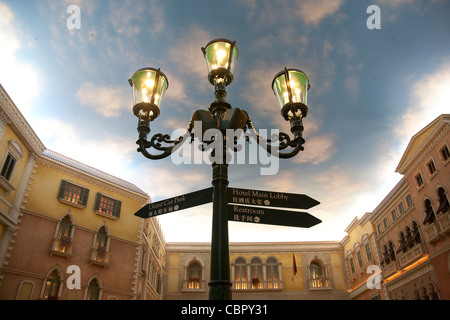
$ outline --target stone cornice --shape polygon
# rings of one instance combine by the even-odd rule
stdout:
[[[142,195],[121,187],[105,181],[101,179],[87,174],[81,171],[69,166],[63,164],[54,160],[40,156],[37,161],[40,164],[69,175],[92,184],[99,186],[105,189],[110,191],[115,192],[124,196],[140,202],[144,205],[149,201],[149,197],[146,197]]]
[[[343,248],[341,245],[340,241],[313,241],[309,242],[250,242],[234,243],[232,241],[229,245],[230,250],[230,254],[235,254],[244,252],[247,253],[271,253],[275,252],[280,253],[308,252],[327,251],[331,251],[342,252]],[[199,252],[210,252],[211,248],[209,243],[181,243],[179,242],[173,243],[168,242],[166,246],[166,253]]]
[[[4,113],[2,116],[4,122],[5,115],[9,121],[7,121],[9,125],[28,149],[38,154],[42,154],[42,152],[46,149],[42,142],[38,137],[17,107],[7,93],[4,88],[0,84],[0,108]]]
[[[390,209],[393,205],[395,206],[397,202],[409,191],[409,187],[405,180],[404,176],[400,181],[389,193],[382,201],[374,210],[371,214],[369,220],[376,226],[378,219],[382,218],[386,212],[386,210]]]
[[[435,147],[437,142],[450,130],[450,114],[443,114],[414,136],[408,146],[397,168],[396,167],[396,172],[400,173],[407,176],[411,173],[431,150]],[[416,150],[412,150],[413,152],[411,156],[407,159],[403,157],[411,150],[409,150],[412,146],[415,138],[420,136],[421,133],[427,129],[428,129],[432,126],[436,126],[426,139],[418,146]]]

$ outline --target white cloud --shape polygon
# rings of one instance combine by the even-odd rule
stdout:
[[[378,0],[378,2],[384,5],[387,5],[395,7],[398,6],[406,4],[413,4],[415,0]]]
[[[305,151],[295,157],[294,160],[297,163],[311,163],[315,165],[324,162],[328,160],[336,153],[335,140],[336,139],[334,135],[322,135],[320,136],[315,136],[307,140],[304,146],[305,147]]]
[[[145,4],[141,1],[132,1],[128,0],[121,2],[110,2],[110,9],[111,13],[109,17],[110,22],[117,33],[123,36],[128,37],[132,37],[139,33],[141,30],[142,15],[145,10]]]
[[[23,33],[17,23],[13,12],[6,4],[0,3],[0,35],[1,50],[0,51],[0,82],[14,101],[24,115],[27,117],[32,109],[32,103],[37,96],[39,96],[42,90],[42,84],[39,72],[33,65],[19,61],[16,56],[19,50],[22,49],[25,42]]]
[[[132,164],[133,156],[136,152],[136,147],[128,140],[119,136],[111,136],[101,141],[94,138],[84,136],[77,127],[56,118],[46,118],[41,120],[35,119],[33,127],[36,132],[47,148],[90,166],[125,180],[127,180],[136,175],[132,172],[135,170]]]
[[[169,58],[178,65],[180,71],[189,74],[191,78],[195,76],[201,79],[200,83],[206,83],[205,79],[207,74],[207,69],[205,60],[200,50],[199,43],[202,47],[214,38],[210,33],[199,27],[193,26],[188,34],[182,37],[169,51]]]
[[[339,9],[343,2],[343,0],[307,0],[303,1],[299,1],[297,11],[298,15],[302,18],[305,23],[313,25],[318,25],[323,19],[328,17],[338,12]]]
[[[271,88],[271,84],[274,76],[281,71],[274,66],[268,66],[262,61],[255,62],[255,67],[249,71],[246,77],[247,83],[246,90],[243,91],[241,95],[253,108],[252,113],[257,112],[259,115],[271,120],[272,124],[276,126],[280,124],[279,120],[283,118],[281,116],[273,117],[274,114],[279,114],[281,108]]]
[[[344,0],[307,0],[293,1],[289,0],[285,1],[280,0],[269,2],[271,1],[261,1],[247,0],[245,1],[239,1],[239,4],[244,5],[248,11],[247,18],[253,22],[257,28],[274,24],[280,21],[281,18],[284,21],[301,18],[303,22],[309,25],[317,26],[324,19],[335,14],[337,19],[344,19],[346,16],[338,12]],[[273,13],[277,11],[277,15]]]
[[[162,31],[165,26],[164,13],[163,9],[156,0],[152,0],[147,3],[146,1],[138,0],[125,0],[127,1],[110,2],[110,9],[111,13],[109,17],[110,22],[117,33],[123,36],[132,37],[138,34],[142,31],[145,35],[154,35]],[[149,30],[142,30],[142,26],[149,22],[150,20],[150,26]]]
[[[82,84],[81,88],[77,91],[76,96],[79,102],[84,105],[89,107],[94,111],[106,117],[118,117],[123,109],[128,109],[130,104],[129,93],[126,86],[105,86],[97,85],[91,82],[87,82]]]
[[[134,173],[137,175],[130,180],[136,180],[141,188],[150,194],[153,199],[164,199],[203,189],[209,187],[211,182],[211,178],[209,170],[204,170],[210,168],[209,166],[199,165],[184,165],[179,167],[175,167],[170,163],[170,157],[166,159],[149,163],[148,161],[137,167]],[[145,172],[144,176],[141,174]]]
[[[365,194],[369,187],[369,183],[364,181],[360,181],[350,173],[353,172],[347,168],[340,165],[337,165],[330,168],[330,170],[317,174],[313,178],[314,181],[318,182],[323,189],[332,192],[326,192],[321,201],[323,205],[321,209],[329,212],[333,212],[338,208],[342,208],[353,204],[354,201]]]
[[[401,139],[405,148],[411,137],[427,125],[441,114],[449,113],[450,107],[450,62],[446,62],[439,67],[435,73],[422,76],[411,88],[410,97],[410,104],[405,113],[401,116],[401,120],[399,124],[395,129],[396,136]]]

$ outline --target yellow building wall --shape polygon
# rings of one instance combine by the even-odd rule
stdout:
[[[367,222],[362,226],[358,223],[352,230],[348,235],[349,239],[349,241],[345,244],[344,249],[344,254],[346,254],[348,250],[353,250],[354,248],[354,244],[361,241],[364,234],[370,235],[373,231],[373,227],[371,223]]]
[[[341,257],[339,253],[331,253],[330,255],[332,268],[333,272],[334,282],[334,289],[337,290],[346,290],[345,283],[343,266],[341,261]]]
[[[297,273],[294,277],[293,268],[293,258],[292,253],[286,254],[259,254],[251,253],[249,254],[230,254],[230,262],[232,263],[235,259],[239,257],[243,257],[250,261],[253,257],[258,256],[263,261],[270,257],[275,257],[281,265],[281,278],[283,281],[283,285],[284,291],[295,291],[304,290],[304,280],[302,268],[302,261],[300,253],[295,255],[297,269]]]
[[[0,171],[3,166],[4,161],[6,157],[9,146],[9,141],[14,140],[18,141],[22,147],[24,153],[23,157],[17,160],[14,170],[9,182],[15,189],[10,192],[6,192],[3,188],[0,188],[0,194],[10,205],[14,202],[16,195],[17,191],[16,191],[20,183],[29,154],[28,150],[22,144],[17,136],[12,130],[8,125],[0,141]],[[3,201],[0,201],[0,210],[5,213],[9,213],[10,209],[9,205]]]
[[[283,286],[285,291],[298,291],[305,290],[304,279],[302,264],[302,258],[301,254],[295,254],[296,265],[297,267],[297,272],[294,276],[293,269],[293,259],[292,254],[287,254],[283,255],[282,266],[282,272]]]
[[[180,256],[177,254],[171,254],[169,255],[168,268],[168,278],[167,276],[168,282],[167,288],[168,292],[170,292],[174,293],[178,292],[179,274],[179,270]]]
[[[27,210],[43,214],[59,220],[70,211],[74,219],[74,223],[78,226],[87,228],[91,230],[95,230],[105,222],[110,230],[110,235],[134,242],[138,240],[138,230],[139,218],[133,215],[146,203],[137,201],[118,193],[64,172],[38,162],[38,166],[35,170],[30,193],[25,206]],[[61,180],[65,180],[89,189],[89,195],[87,204],[85,208],[80,208],[62,202],[57,199],[60,186]],[[94,212],[95,198],[97,192],[122,201],[122,205],[119,219],[110,218],[106,216]]]

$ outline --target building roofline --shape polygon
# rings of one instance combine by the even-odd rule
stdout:
[[[37,154],[41,155],[45,148],[44,144],[37,135],[19,109],[6,91],[4,87],[0,83],[0,105],[1,109],[0,114],[4,113],[3,117],[6,116],[9,123],[8,124],[19,138],[28,150]]]
[[[82,172],[86,174],[102,180],[122,188],[150,199],[149,195],[141,189],[132,183],[119,178],[95,168],[63,155],[59,153],[52,150],[47,149],[42,153],[42,157],[48,159],[52,160]]]

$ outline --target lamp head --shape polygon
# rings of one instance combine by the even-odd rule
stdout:
[[[233,73],[238,54],[238,50],[236,46],[236,42],[221,38],[210,41],[202,50],[202,51],[206,60],[209,74],[208,73],[208,78],[211,84],[216,85],[221,82],[226,86],[232,82],[233,78]]]
[[[161,69],[149,68],[144,68],[135,72],[131,79],[128,80],[130,85],[133,89],[133,101],[134,103],[133,112],[140,120],[148,121],[152,121],[158,117],[160,113],[160,107],[163,96],[168,87],[168,80],[164,73],[159,70]]]

